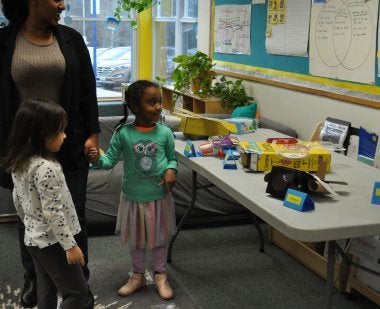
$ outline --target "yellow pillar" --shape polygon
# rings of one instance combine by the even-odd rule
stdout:
[[[150,8],[139,13],[138,20],[137,36],[138,40],[137,45],[137,71],[136,73],[137,79],[144,79],[151,80],[152,78],[153,72],[152,68],[153,64],[152,55],[152,40],[153,42],[152,33],[152,9]]]

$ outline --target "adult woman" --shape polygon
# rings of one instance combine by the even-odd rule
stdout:
[[[59,24],[60,14],[65,8],[65,1],[49,0],[1,0],[3,13],[9,21],[9,26],[0,29],[0,91],[2,99],[0,105],[0,156],[4,155],[7,141],[13,118],[22,101],[30,98],[56,102],[62,106],[68,115],[67,138],[57,156],[62,166],[69,189],[73,199],[81,227],[81,232],[74,237],[85,255],[86,264],[83,268],[85,279],[89,279],[87,240],[85,212],[86,189],[88,170],[88,164],[85,154],[90,147],[97,147],[99,127],[95,80],[88,51],[81,35],[73,29]],[[29,308],[36,304],[36,277],[33,264],[24,244],[24,226],[20,221],[19,232],[19,240],[21,251],[22,262],[25,269],[25,283],[21,298],[22,306]],[[12,188],[10,175],[0,172],[0,185],[7,188]],[[93,308],[93,298],[89,289],[89,299],[85,308]]]

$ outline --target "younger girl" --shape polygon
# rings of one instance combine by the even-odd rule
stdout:
[[[74,239],[74,235],[80,232],[80,227],[72,199],[65,181],[61,166],[54,157],[54,153],[58,152],[66,137],[64,130],[67,124],[67,116],[62,107],[52,102],[45,102],[34,100],[29,100],[21,104],[13,123],[13,128],[9,140],[8,152],[2,164],[12,175],[14,185],[13,198],[16,209],[25,226],[25,234],[24,241],[35,265],[38,283],[37,288],[38,309],[49,309],[57,307],[57,292],[62,296],[62,309],[75,309],[82,308],[88,289],[81,266],[85,263],[83,254]]]
[[[144,273],[146,268],[146,248],[151,249],[153,254],[154,274],[154,279],[158,293],[162,299],[172,299],[174,294],[167,280],[166,269],[167,248],[170,237],[176,232],[174,204],[171,193],[171,189],[176,180],[177,166],[173,134],[169,128],[159,123],[162,106],[162,100],[159,86],[151,81],[141,80],[131,84],[125,94],[125,99],[128,107],[135,115],[135,122],[126,124],[129,109],[125,108],[125,115],[113,136],[106,154],[101,155],[95,166],[111,169],[118,161],[121,153],[124,159],[124,172],[117,224],[116,230],[121,232],[121,237],[124,242],[129,241],[133,266],[133,273],[126,284],[119,289],[118,294],[122,296],[130,295],[145,285]],[[97,149],[90,149],[89,156],[97,157]]]

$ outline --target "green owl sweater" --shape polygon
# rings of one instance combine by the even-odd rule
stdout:
[[[93,166],[108,169],[114,168],[122,154],[124,162],[123,166],[124,172],[122,183],[122,191],[129,200],[144,202],[158,200],[162,199],[166,194],[166,187],[160,183],[167,169],[174,169],[177,173],[177,162],[175,152],[174,138],[170,128],[161,124],[156,124],[154,129],[147,132],[143,132],[136,129],[133,124],[126,124],[119,130],[115,132],[110,142],[110,146],[105,154],[100,156],[98,162]]]

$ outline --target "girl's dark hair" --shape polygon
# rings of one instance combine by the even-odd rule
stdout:
[[[54,155],[47,150],[45,146],[47,139],[54,137],[60,132],[64,130],[67,125],[67,115],[63,108],[59,105],[53,102],[46,102],[32,99],[26,101],[21,104],[13,122],[12,129],[8,142],[7,151],[4,159],[2,165],[8,173],[23,171],[26,167],[30,158],[36,155],[41,156],[47,159],[55,160]]]
[[[2,11],[4,15],[11,24],[18,23],[23,23],[26,19],[29,13],[29,1],[27,0],[1,0],[2,6]]]
[[[125,100],[123,105],[124,111],[124,116],[115,127],[117,131],[118,130],[127,122],[129,110],[131,111],[132,110],[131,106],[135,105],[139,105],[143,96],[145,89],[150,87],[154,87],[159,88],[158,84],[152,81],[146,80],[138,80],[129,85],[127,89],[124,96]]]

